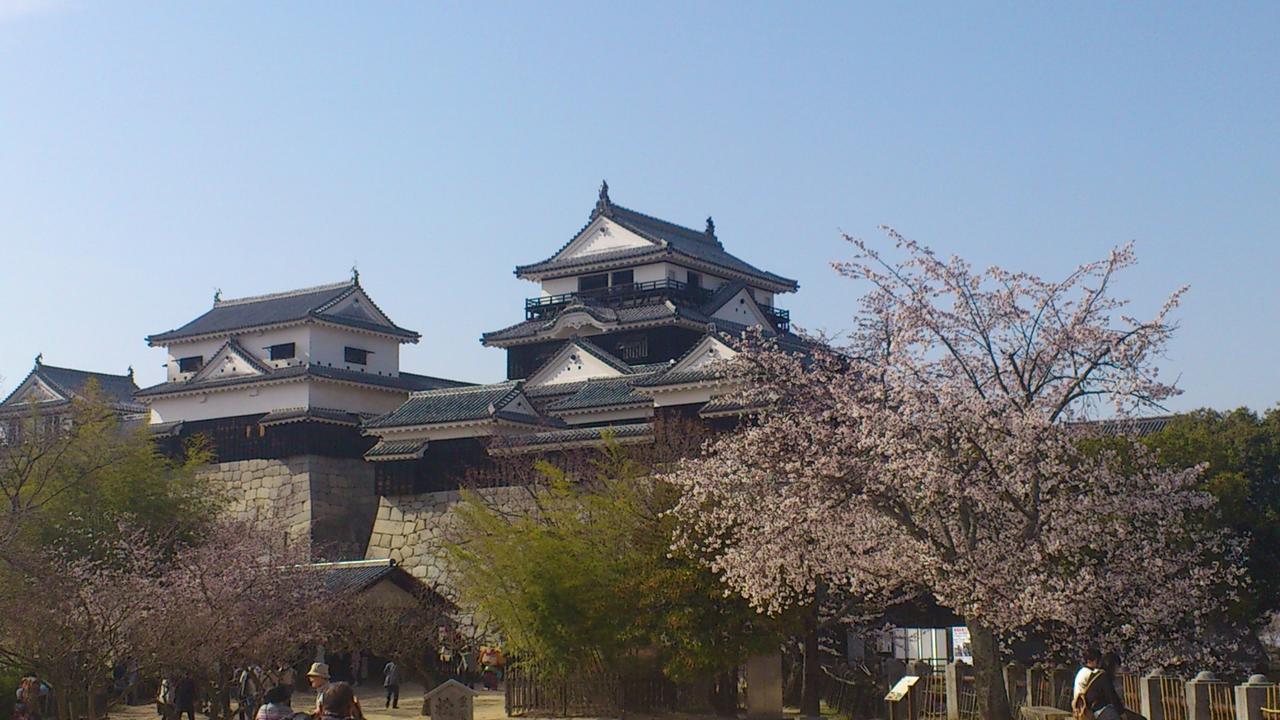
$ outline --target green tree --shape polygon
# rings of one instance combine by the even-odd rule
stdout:
[[[1227,526],[1248,540],[1248,569],[1251,581],[1235,611],[1251,621],[1280,610],[1280,409],[1272,409],[1260,415],[1244,407],[1230,411],[1200,410],[1176,416],[1164,428],[1144,438],[1145,444],[1158,452],[1161,462],[1177,467],[1189,467],[1203,463],[1207,465],[1203,476],[1205,488],[1217,496],[1219,511],[1208,520],[1216,526]]]
[[[757,613],[728,589],[700,558],[671,551],[675,520],[669,513],[677,499],[675,487],[653,478],[648,467],[611,441],[586,472],[572,474],[543,461],[536,467],[542,478],[527,494],[468,492],[459,514],[462,532],[447,550],[465,602],[498,627],[509,649],[551,674],[566,676],[592,657],[618,669],[641,667],[651,657],[673,681],[704,679],[733,667],[752,652],[777,647],[781,634],[780,622]]]
[[[211,457],[204,445],[193,442],[180,462],[160,455],[143,424],[127,424],[108,406],[91,380],[80,399],[53,412],[34,406],[11,427],[8,440],[0,449],[0,490],[6,505],[0,521],[0,546],[13,542],[91,553],[94,545],[108,542],[122,524],[174,542],[190,542],[212,524],[223,500],[195,470]]]

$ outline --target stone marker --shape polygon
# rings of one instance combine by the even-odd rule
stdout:
[[[780,652],[749,657],[746,664],[746,717],[750,720],[780,720],[783,716],[783,684],[782,661]]]
[[[474,705],[473,698],[478,692],[455,680],[449,679],[424,695],[424,713],[430,715],[433,720],[474,720]]]

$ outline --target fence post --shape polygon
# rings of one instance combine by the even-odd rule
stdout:
[[[1141,678],[1140,688],[1141,706],[1141,714],[1149,720],[1165,720],[1163,706],[1162,691],[1160,681],[1163,674],[1158,669]]]
[[[1235,710],[1237,720],[1264,720],[1263,708],[1268,700],[1269,694],[1280,707],[1280,692],[1276,691],[1276,686],[1268,680],[1266,676],[1260,674],[1251,676],[1246,683],[1240,685],[1235,688]],[[1276,709],[1268,707],[1269,711]]]
[[[959,720],[961,703],[960,699],[965,679],[973,674],[972,666],[962,661],[954,661],[946,664],[945,673],[946,714],[948,720]]]
[[[1027,704],[1026,691],[1019,693],[1018,689],[1020,685],[1025,684],[1027,675],[1027,668],[1015,661],[1011,661],[1005,665],[1003,669],[1006,691],[1010,708],[1016,715],[1018,706]]]
[[[1026,706],[1039,706],[1048,704],[1042,696],[1041,688],[1046,678],[1046,672],[1044,667],[1038,664],[1027,668],[1026,673]]]
[[[1060,666],[1051,666],[1047,671],[1049,675],[1052,695],[1047,704],[1062,710],[1070,711],[1073,698],[1072,691],[1074,680],[1071,670]]]
[[[1211,720],[1212,716],[1210,708],[1210,687],[1219,681],[1211,671],[1202,671],[1185,684],[1187,715],[1188,720]]]

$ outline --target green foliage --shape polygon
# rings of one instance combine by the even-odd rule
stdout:
[[[92,381],[67,414],[68,423],[57,436],[26,431],[19,446],[7,448],[0,470],[0,484],[17,488],[28,501],[28,511],[22,519],[19,540],[41,547],[60,547],[79,555],[89,555],[110,542],[124,525],[169,545],[192,542],[210,527],[223,500],[195,470],[211,458],[203,444],[192,444],[183,461],[172,461],[159,453],[145,426],[126,427],[103,401]],[[46,420],[35,414],[27,423],[29,428],[37,427]]]
[[[1159,453],[1160,461],[1179,468],[1205,464],[1205,487],[1217,497],[1220,509],[1211,522],[1226,526],[1249,539],[1248,565],[1251,582],[1239,611],[1253,617],[1280,609],[1280,409],[1273,409],[1260,416],[1246,407],[1227,412],[1204,409],[1177,416],[1162,430],[1145,438],[1144,442]]]
[[[611,442],[594,463],[594,478],[570,477],[563,469],[542,462],[538,467],[543,479],[513,502],[495,503],[495,493],[468,492],[459,514],[463,530],[461,538],[448,547],[451,569],[457,574],[465,599],[499,627],[510,651],[530,660],[549,674],[564,676],[597,659],[614,668],[633,668],[653,660],[674,680],[690,679],[733,666],[752,651],[778,643],[779,623],[752,610],[696,558],[671,552],[675,488],[652,479],[649,469]],[[523,502],[524,508],[513,511],[510,506]]]

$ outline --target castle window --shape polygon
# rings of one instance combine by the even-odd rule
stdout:
[[[648,354],[648,337],[644,335],[625,338],[619,341],[617,346],[618,354],[623,360],[632,361],[645,359]]]
[[[203,360],[202,356],[191,356],[178,359],[178,364],[179,372],[186,373],[198,372],[203,367]]]
[[[702,279],[701,274],[690,271],[687,274],[687,285],[691,288],[702,288]]]
[[[294,358],[296,353],[296,344],[291,342],[269,346],[267,349],[268,351],[270,360],[284,360]]]
[[[628,285],[634,283],[634,271],[630,269],[612,272],[611,276],[611,280],[610,284],[614,286],[623,285]]]
[[[367,350],[348,346],[344,348],[344,358],[346,363],[364,365],[368,365],[368,356],[373,353]]]
[[[609,286],[609,274],[599,274],[597,275],[580,276],[578,279],[578,288],[579,292],[601,289]]]

